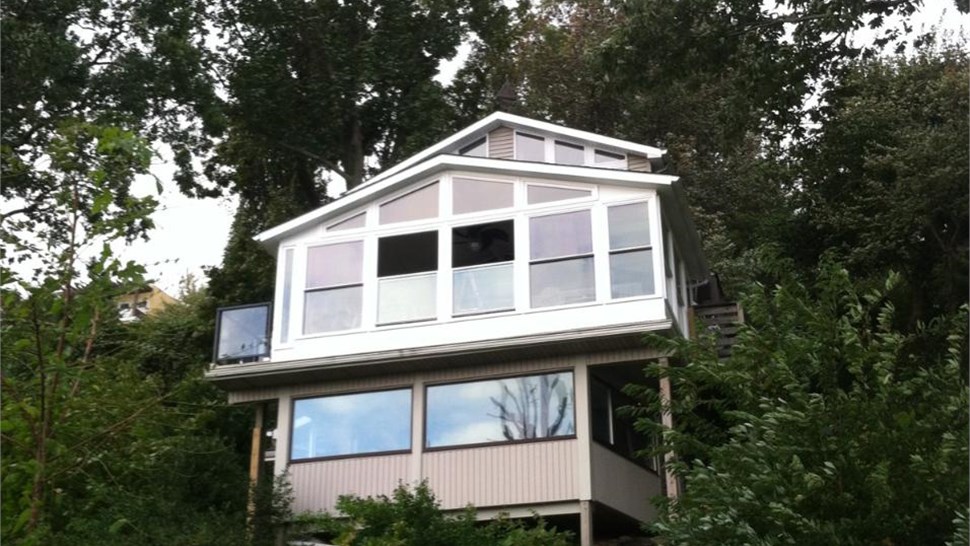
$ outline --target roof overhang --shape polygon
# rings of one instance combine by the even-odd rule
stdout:
[[[669,175],[581,166],[575,166],[452,155],[438,155],[376,182],[361,186],[328,204],[259,234],[253,238],[272,250],[285,238],[296,233],[312,224],[335,218],[351,209],[393,192],[407,184],[416,180],[429,177],[446,170],[456,170],[514,176],[545,178],[553,177],[557,180],[657,189],[662,192],[676,191],[678,177]],[[692,233],[692,237],[697,240],[696,233]]]

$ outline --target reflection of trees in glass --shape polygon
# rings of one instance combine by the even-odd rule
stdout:
[[[514,440],[551,437],[571,433],[571,421],[567,421],[569,406],[572,396],[571,387],[561,380],[565,374],[553,374],[540,376],[525,377],[501,381],[501,397],[489,397],[499,412],[494,416],[502,421],[502,433],[505,439]]]

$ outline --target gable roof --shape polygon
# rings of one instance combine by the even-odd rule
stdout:
[[[506,112],[496,111],[488,116],[370,178],[353,190],[381,181],[422,161],[453,148],[469,144],[496,128],[506,126],[515,129],[523,129],[546,133],[552,133],[567,138],[585,141],[622,151],[643,155],[650,159],[660,159],[665,152],[663,149],[609,137],[512,114]]]

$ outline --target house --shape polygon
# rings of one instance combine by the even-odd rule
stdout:
[[[636,460],[633,453],[649,444],[616,409],[628,403],[620,389],[632,380],[642,381],[645,362],[666,357],[641,343],[645,332],[685,335],[693,286],[709,274],[678,177],[663,173],[663,150],[504,113],[497,112],[377,175],[329,204],[256,236],[278,262],[274,303],[221,310],[215,358],[206,378],[227,391],[230,403],[252,405],[257,409],[256,447],[268,428],[276,442],[265,454],[275,474],[288,474],[298,510],[331,510],[340,494],[389,494],[397,484],[426,480],[446,510],[475,505],[481,517],[541,515],[558,524],[576,529],[584,546],[627,532],[655,516],[651,497],[676,494],[677,482],[664,475],[663,461]],[[265,456],[254,450],[254,471]],[[668,386],[656,385],[668,397]]]
[[[126,322],[137,320],[147,315],[156,313],[177,300],[153,284],[147,284],[134,290],[116,297],[115,301],[119,312],[119,319]]]

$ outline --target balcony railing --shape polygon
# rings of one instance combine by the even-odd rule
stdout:
[[[255,362],[270,357],[271,321],[271,303],[266,303],[219,308],[217,312],[213,360],[217,364]]]

